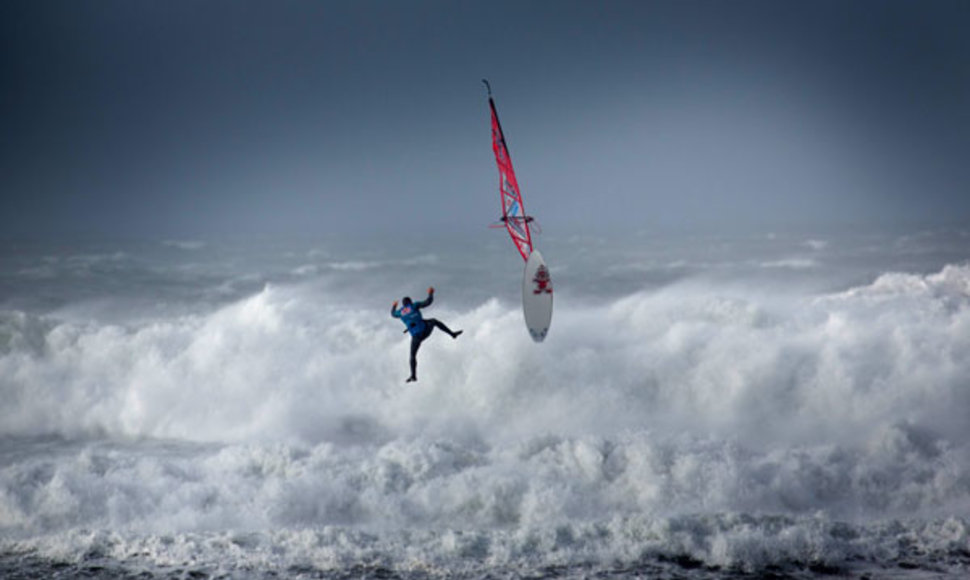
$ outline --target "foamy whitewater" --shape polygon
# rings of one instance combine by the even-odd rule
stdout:
[[[542,236],[538,242],[552,270],[557,302],[547,342],[534,345],[523,325],[520,302],[522,261],[502,233],[485,231],[463,238],[348,241],[340,238],[1,243],[0,248],[0,577],[274,578],[558,578],[603,577],[718,578],[727,576],[921,578],[970,575],[970,232],[945,231],[912,234],[702,237],[617,236],[612,238]],[[438,331],[420,349],[418,384],[405,385],[409,341],[389,312],[392,301],[406,295],[421,298],[430,284],[438,291],[427,314],[465,332],[457,341]]]

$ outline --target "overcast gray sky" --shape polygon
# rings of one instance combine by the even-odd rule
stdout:
[[[535,2],[275,1],[8,1],[0,3],[0,73],[3,79],[0,143],[0,228],[8,235],[122,235],[195,236],[239,233],[402,232],[480,228],[498,216],[497,173],[492,156],[483,76],[490,79],[527,208],[550,231],[709,229],[970,224],[970,2],[736,1]]]

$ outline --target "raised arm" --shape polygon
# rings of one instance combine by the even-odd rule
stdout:
[[[428,287],[428,297],[423,301],[415,304],[416,307],[420,309],[429,306],[433,303],[434,291],[434,287]]]
[[[395,318],[400,318],[400,314],[398,310],[397,309],[398,301],[396,300],[392,303],[391,310],[391,316]]]

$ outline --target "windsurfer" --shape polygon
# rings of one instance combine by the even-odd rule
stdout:
[[[402,307],[398,309],[398,300],[393,302],[391,310],[392,317],[401,319],[407,328],[405,332],[409,332],[411,336],[410,357],[409,361],[411,374],[406,382],[412,382],[417,380],[416,373],[417,363],[416,356],[422,342],[430,336],[435,327],[442,329],[454,339],[458,337],[463,331],[453,331],[441,322],[433,318],[424,319],[419,310],[432,305],[434,294],[434,288],[429,286],[428,297],[423,301],[414,303],[409,296],[402,299]]]

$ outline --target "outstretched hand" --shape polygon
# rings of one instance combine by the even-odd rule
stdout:
[[[428,294],[433,294],[434,292],[434,287],[429,287],[428,290]]]
[[[392,304],[392,308],[396,309],[398,304],[398,301],[396,300],[394,300]]]

